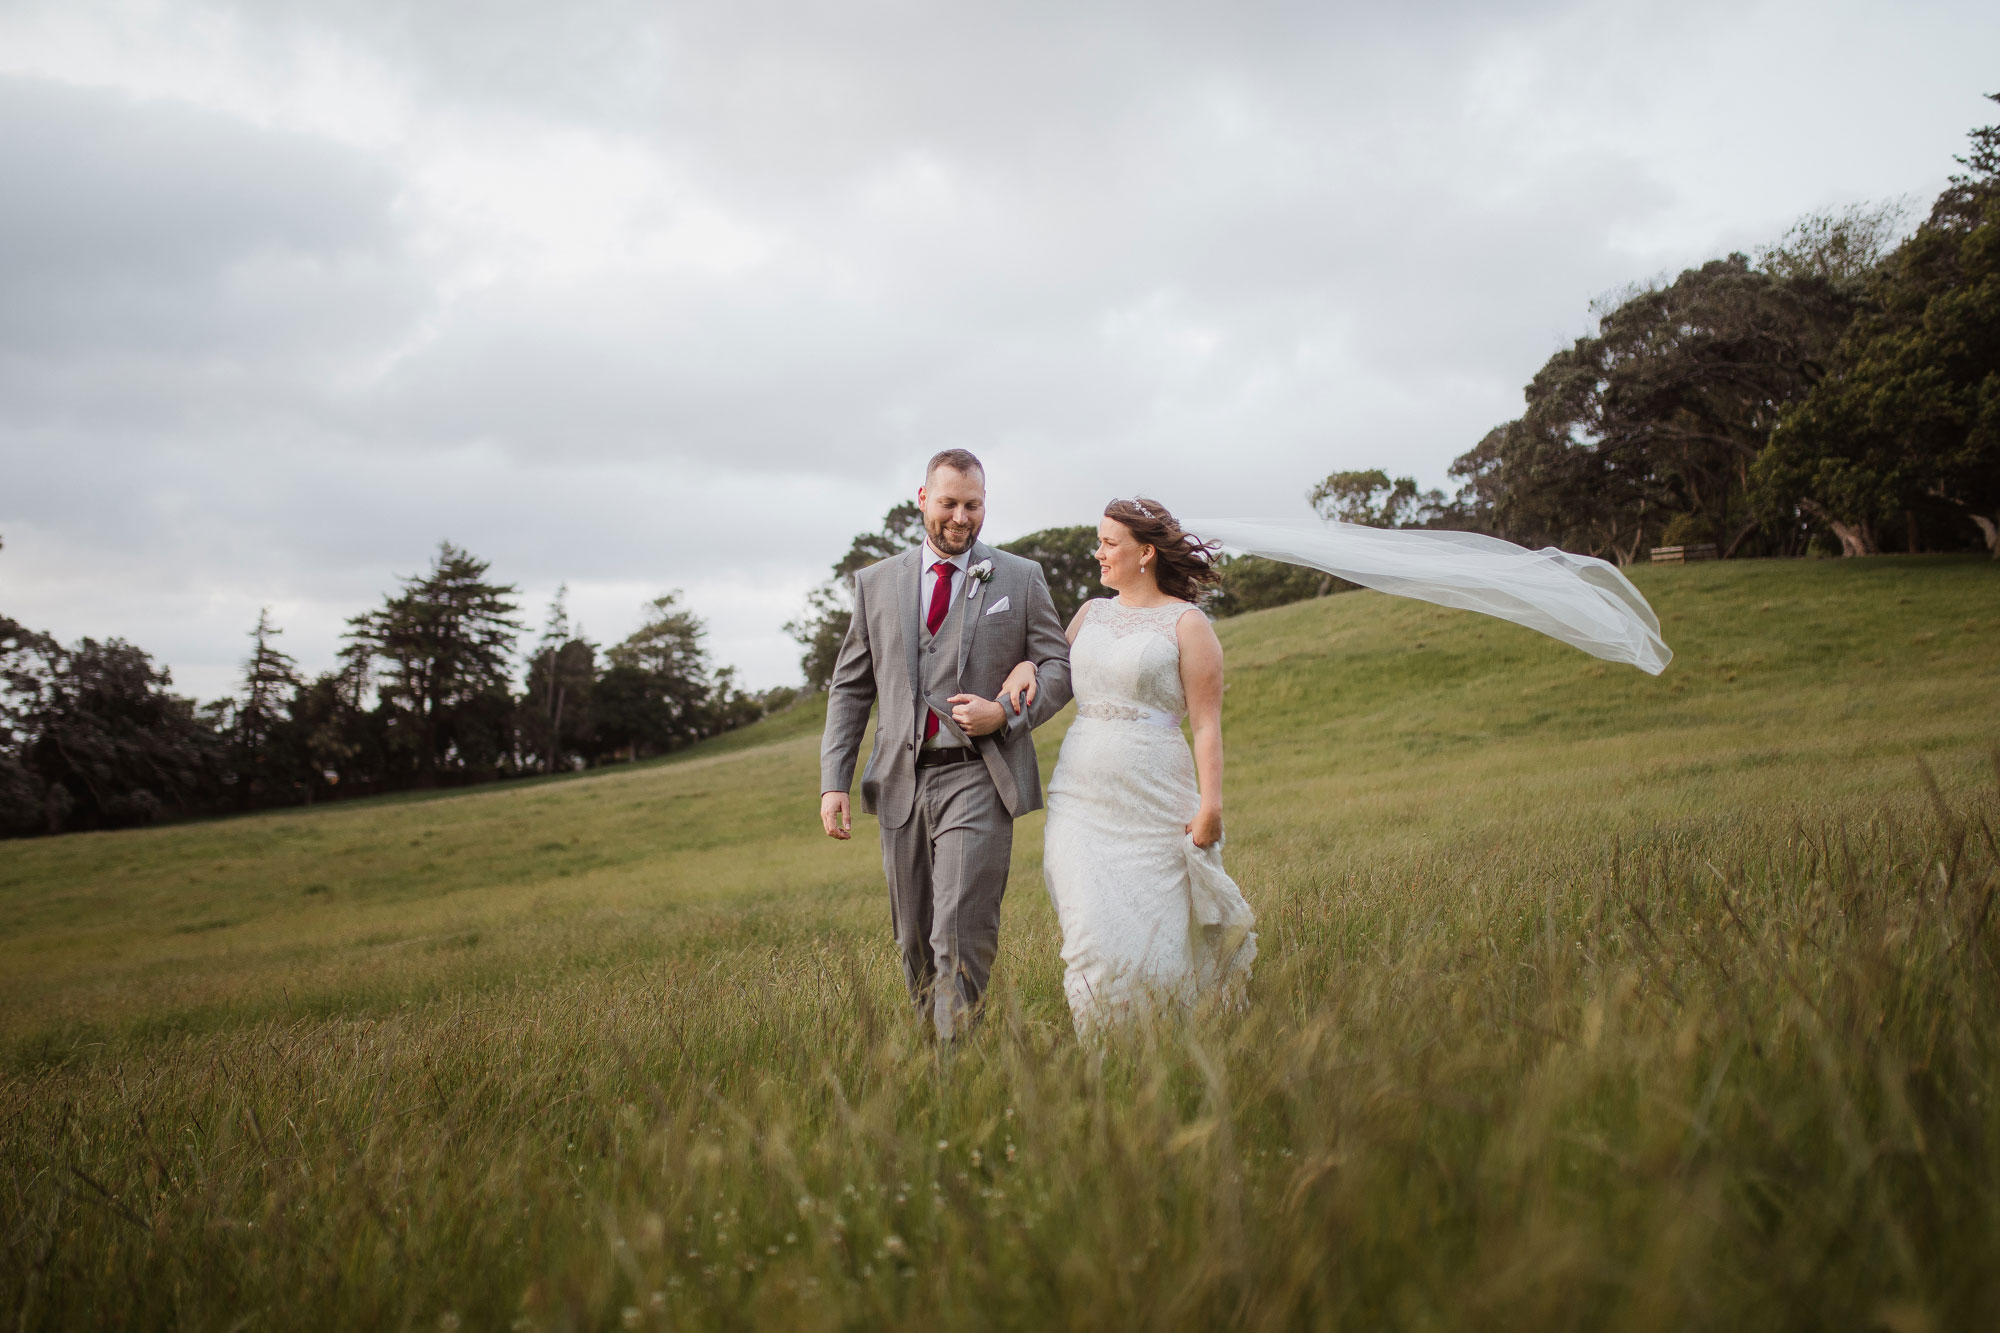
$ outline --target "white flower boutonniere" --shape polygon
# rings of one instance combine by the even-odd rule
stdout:
[[[967,594],[968,599],[976,596],[980,587],[992,579],[994,571],[992,559],[983,559],[969,566],[967,573],[968,577]]]

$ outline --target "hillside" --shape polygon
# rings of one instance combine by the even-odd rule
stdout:
[[[1864,1205],[1814,1197],[1788,1234],[1758,1228],[1742,1173],[1780,1172],[1748,1106],[1773,1105],[1807,1181],[1901,1096],[1857,1065],[1868,1109],[1809,1085],[1838,1043],[1799,1028],[1784,986],[1753,984],[1727,951],[1779,949],[1826,1013],[1849,974],[1833,927],[1798,929],[1836,878],[1894,912],[1932,876],[1991,894],[1994,853],[1966,831],[1994,818],[2000,688],[2000,567],[1982,558],[1705,564],[1636,571],[1678,658],[1661,679],[1603,664],[1505,623],[1360,592],[1225,620],[1228,859],[1265,931],[1255,1007],[1216,1048],[1203,1025],[1108,1073],[1075,1049],[1061,1000],[1052,916],[1038,878],[1040,816],[1019,824],[993,1024],[941,1080],[900,1012],[872,820],[845,846],[817,832],[815,703],[664,762],[522,787],[0,845],[0,1007],[10,1242],[4,1288],[31,1326],[109,1320],[219,1324],[252,1311],[309,1310],[304,1323],[603,1325],[618,1316],[707,1326],[770,1316],[824,1323],[983,1322],[980,1310],[1150,1313],[1160,1321],[1465,1323],[1506,1319],[1588,1327],[1652,1308],[1667,1327],[1778,1312],[1777,1327],[1862,1299],[1948,1313],[1984,1291],[1922,1255],[1840,1267],[1844,1233],[1818,1211]],[[1992,1002],[1965,949],[1900,960],[1910,1012]],[[1948,1213],[1966,1246],[2000,1241],[1993,1205],[1908,1203],[1892,1181],[1872,1204],[1911,1238]],[[1627,1031],[1623,1072],[1553,1068],[1607,1026]],[[1043,1155],[1016,1186],[995,1175],[1002,1141]],[[1936,1171],[1993,1173],[2000,1157],[1970,1141]],[[1932,1061],[1990,1085],[1985,1047]],[[1702,1211],[1711,1240],[1673,1230],[1665,1200]],[[1939,939],[1994,939],[1941,908]],[[1905,920],[1895,949],[1929,949],[1924,925]],[[1956,825],[1941,825],[1918,764],[1927,766]],[[1771,1047],[1739,1060],[1752,1012]],[[1734,982],[1684,972],[1714,952]],[[1690,1140],[1688,1115],[1736,1114]],[[1951,867],[1922,871],[1959,828]],[[1136,1187],[1153,1206],[1105,1213]],[[1062,725],[1039,738],[1046,776]],[[125,1275],[85,1295],[82,1273]],[[1847,841],[1847,870],[1819,854]]]

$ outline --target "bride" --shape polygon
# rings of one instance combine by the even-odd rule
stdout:
[[[1076,712],[1048,788],[1043,874],[1061,924],[1066,997],[1080,1033],[1167,1005],[1189,1005],[1209,997],[1237,1005],[1257,949],[1253,914],[1221,863],[1223,748],[1220,724],[1223,671],[1222,645],[1194,599],[1218,577],[1211,560],[1214,547],[1185,532],[1164,506],[1144,498],[1112,501],[1104,510],[1096,553],[1103,584],[1118,596],[1086,602],[1067,628]],[[1017,709],[1034,700],[1034,668],[1024,662],[1007,681],[1006,693]],[[1180,729],[1184,716],[1191,723],[1192,755]]]
[[[1550,547],[1531,550],[1490,535],[1459,531],[1377,529],[1337,521],[1311,529],[1265,520],[1200,520],[1193,536],[1155,500],[1115,500],[1104,509],[1096,552],[1102,583],[1118,596],[1086,602],[1067,629],[1076,713],[1048,789],[1044,875],[1062,927],[1066,994],[1080,1033],[1165,1003],[1187,1005],[1207,997],[1239,1005],[1257,947],[1253,914],[1222,866],[1222,648],[1194,598],[1219,577],[1212,558],[1219,549],[1303,565],[1372,589],[1512,621],[1607,661],[1629,664],[1657,677],[1673,659],[1651,606],[1620,570],[1603,560]],[[1024,662],[1008,677],[1003,697],[1019,712],[1035,698],[1034,668]],[[1179,732],[1184,717],[1191,722],[1193,756]]]

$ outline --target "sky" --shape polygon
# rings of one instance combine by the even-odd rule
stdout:
[[[171,667],[178,691],[209,699],[232,690],[261,606],[308,671],[331,667],[345,621],[427,566],[442,539],[488,560],[536,625],[559,583],[590,638],[613,643],[637,627],[643,602],[675,588],[708,625],[711,653],[753,689],[798,681],[797,648],[782,630],[851,539],[915,490],[930,453],[966,446],[987,464],[990,541],[1095,518],[1109,497],[1146,493],[1186,516],[1311,519],[1304,493],[1330,471],[1375,466],[1443,486],[1451,460],[1519,411],[1521,387],[1554,350],[1590,330],[1593,300],[1736,249],[1753,251],[1814,210],[1903,199],[1920,215],[2000,90],[2000,6],[1979,2],[1595,3],[927,3],[281,0],[0,0],[0,612],[65,639],[124,637]]]

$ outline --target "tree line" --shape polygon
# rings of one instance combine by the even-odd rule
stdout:
[[[1898,242],[1901,206],[1857,207],[1807,217],[1753,258],[1737,252],[1599,303],[1597,330],[1551,356],[1526,387],[1524,414],[1493,430],[1451,466],[1460,488],[1451,497],[1375,471],[1330,477],[1359,521],[1479,530],[1531,546],[1556,545],[1630,563],[1655,546],[1712,544],[1721,557],[1978,550],[2000,557],[2000,126],[1972,130],[1969,150],[1919,226]]]
[[[350,618],[337,668],[308,677],[278,644],[282,631],[261,612],[236,694],[203,706],[173,692],[171,674],[139,647],[117,639],[62,644],[0,615],[0,836],[128,826],[168,817],[254,809],[415,788],[461,785],[662,755],[749,722],[791,701],[793,690],[747,694],[707,656],[702,622],[671,592],[646,603],[643,624],[623,641],[603,650],[570,621],[565,590],[559,590],[532,645],[524,650],[516,587],[491,580],[487,563],[446,542],[423,574],[409,577],[377,607]]]
[[[1808,216],[1754,258],[1737,252],[1597,303],[1597,330],[1554,354],[1524,389],[1524,414],[1494,429],[1452,464],[1453,495],[1374,468],[1331,473],[1306,494],[1320,517],[1380,527],[1430,527],[1484,532],[1533,547],[1554,545],[1630,564],[1656,546],[1712,544],[1721,557],[1985,550],[2000,558],[2000,125],[1972,130],[1970,150],[1915,232],[1897,242],[1901,206],[1856,207]],[[788,630],[799,643],[808,687],[824,689],[850,618],[852,575],[923,539],[915,504],[893,506],[879,529],[858,535]],[[1205,608],[1221,617],[1346,590],[1354,586],[1316,571],[1256,558],[1227,558]],[[1040,561],[1064,622],[1099,588],[1092,526],[1047,529],[998,547]]]
[[[832,567],[830,578],[810,592],[804,612],[785,627],[801,648],[801,667],[809,690],[825,690],[851,619],[853,576],[866,567],[923,542],[922,514],[915,504],[906,500],[889,508],[880,527],[854,536],[847,552]],[[1048,528],[994,547],[1036,561],[1043,567],[1058,618],[1066,624],[1087,599],[1110,595],[1098,582],[1099,567],[1093,555],[1098,533],[1093,525]],[[1319,572],[1253,557],[1224,558],[1221,564],[1222,583],[1203,603],[1212,615],[1226,616],[1323,595],[1355,586]]]

